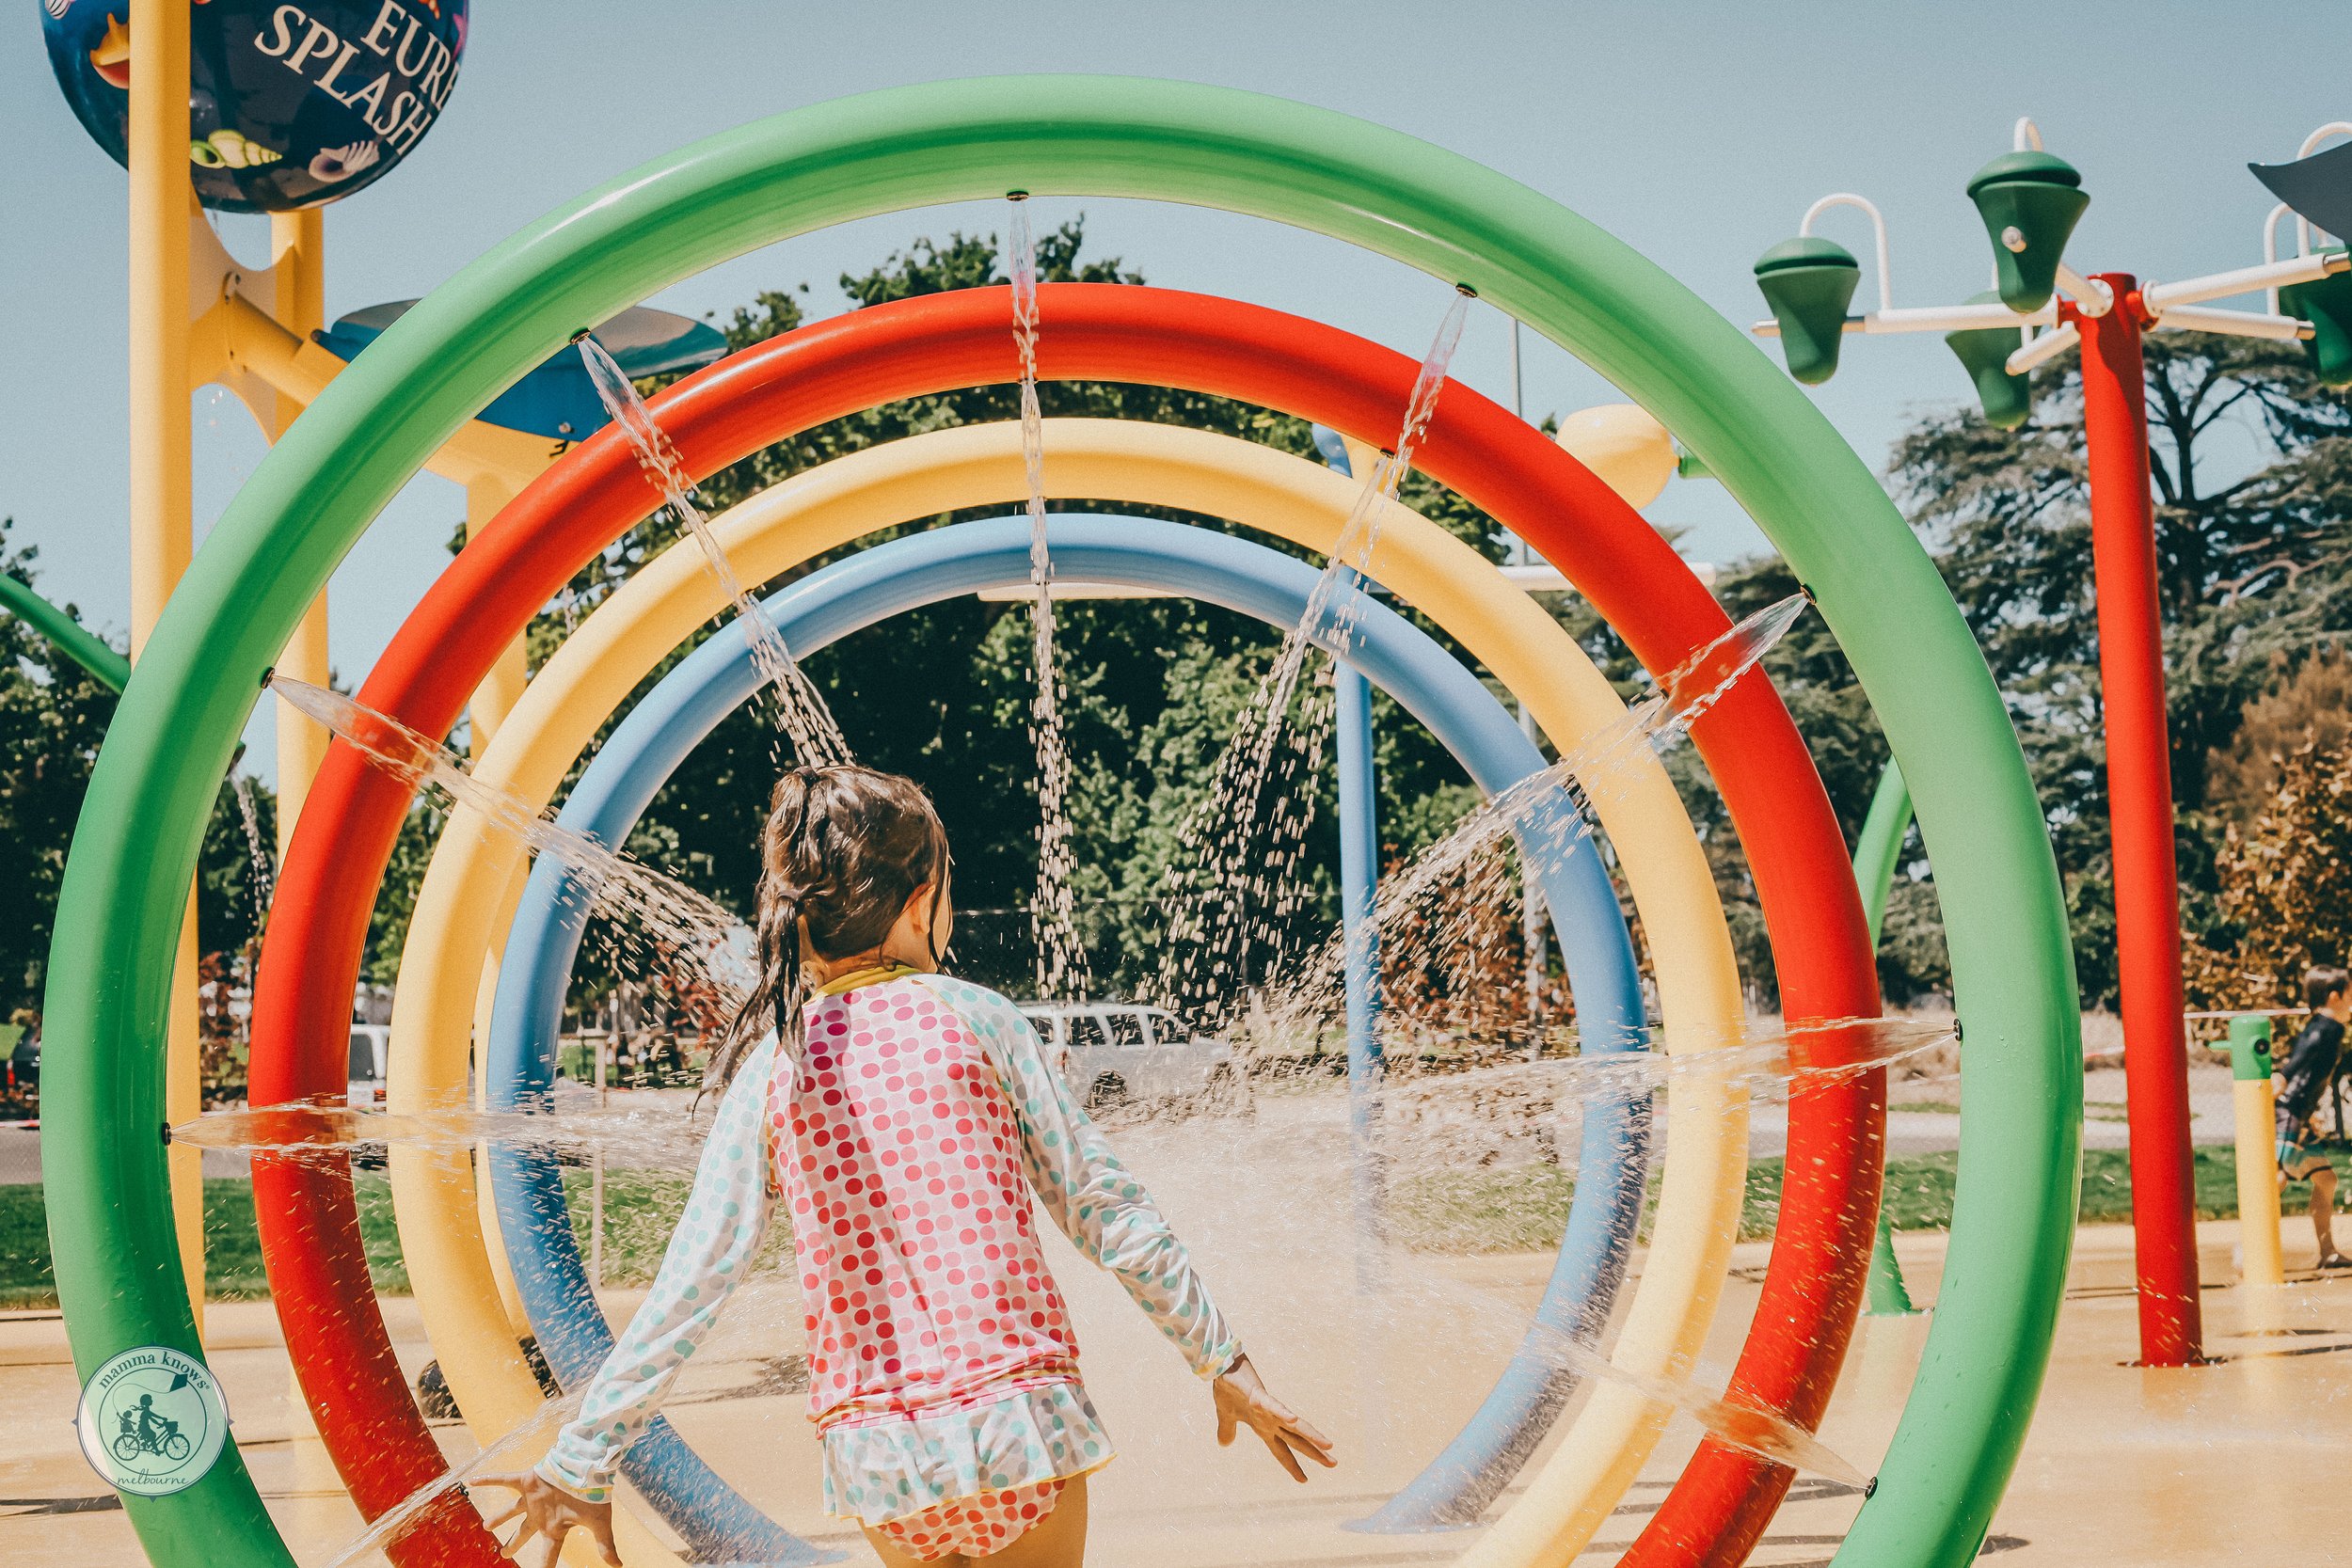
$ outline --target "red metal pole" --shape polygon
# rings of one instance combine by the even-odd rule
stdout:
[[[2142,1365],[2190,1366],[2202,1361],[2172,802],[2141,339],[2146,318],[2131,275],[2106,274],[2117,304],[2097,319],[2068,311],[2080,332],[2110,812]]]

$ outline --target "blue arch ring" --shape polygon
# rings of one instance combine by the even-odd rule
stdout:
[[[1472,1419],[1405,1491],[1429,1505],[1492,1488],[1494,1468],[1524,1461],[1575,1383],[1546,1348],[1560,1336],[1597,1339],[1624,1277],[1645,1188],[1648,1142],[1647,1099],[1597,1101],[1585,1110],[1576,1190],[1558,1258],[1526,1340]],[[907,609],[1028,579],[1028,521],[1013,516],[935,529],[876,546],[796,581],[764,602],[789,646],[802,656]],[[1057,515],[1048,525],[1056,573],[1068,578],[1175,592],[1288,627],[1300,622],[1319,575],[1313,566],[1248,540],[1161,520],[1089,514]],[[716,634],[666,675],[614,731],[571,793],[560,820],[606,843],[619,843],[687,753],[761,684],[739,620]],[[551,1088],[568,977],[585,927],[587,903],[561,864],[543,857],[531,877],[504,948],[485,1077],[492,1109],[531,1108]],[[500,1146],[490,1155],[498,1212],[518,1289],[550,1368],[567,1387],[591,1378],[613,1344],[576,1246],[558,1163],[542,1149]],[[1540,770],[1542,755],[1474,674],[1391,608],[1360,595],[1342,657],[1429,728],[1490,796]],[[1598,854],[1572,852],[1587,832],[1580,822],[1571,830],[1523,833],[1565,961],[1586,1053],[1639,1051],[1646,1038],[1638,974],[1624,916]],[[777,1528],[722,1480],[659,1418],[624,1459],[624,1475],[704,1557],[723,1560],[808,1560],[809,1546]]]

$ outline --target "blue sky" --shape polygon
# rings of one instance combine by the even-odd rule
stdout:
[[[1899,305],[1953,300],[1985,287],[1987,244],[1962,186],[2028,113],[2094,198],[2068,255],[2080,267],[2172,278],[2256,261],[2266,198],[2243,165],[2292,157],[2307,130],[2351,113],[2352,10],[2336,0],[2279,0],[2236,6],[2076,0],[2070,4],[1537,4],[1069,3],[837,5],[823,8],[708,0],[476,0],[469,54],[443,119],[405,166],[328,214],[328,315],[424,292],[527,220],[659,152],[755,117],[875,87],[976,73],[1096,71],[1188,78],[1278,94],[1376,119],[1492,165],[1609,228],[1742,325],[1761,313],[1749,265],[1820,194],[1844,188],[1872,197],[1889,217]],[[0,135],[12,149],[0,236],[0,339],[11,374],[0,436],[0,510],[40,552],[40,585],[112,634],[127,629],[123,176],[75,123],[49,75],[35,5],[20,0],[0,57]],[[1278,226],[1169,205],[1041,201],[1041,225],[1086,212],[1092,253],[1120,255],[1155,282],[1235,296],[1331,321],[1418,356],[1448,302],[1443,285],[1394,263]],[[359,676],[437,568],[463,497],[428,475],[414,483],[346,561],[333,590],[337,668]],[[833,279],[921,236],[1000,226],[993,205],[909,213],[800,238],[693,277],[649,302],[698,314],[806,281],[817,315],[844,307]],[[1938,340],[1855,340],[1820,404],[1874,467],[1908,420],[1965,396],[1964,378]],[[199,536],[264,451],[241,404],[211,390],[195,398]],[[1726,561],[1768,546],[1729,499],[1707,483],[1676,483],[1649,512],[1697,558]],[[1613,398],[1599,378],[1530,336],[1525,395],[1532,417]],[[1474,312],[1454,372],[1483,391],[1508,396],[1507,323],[1484,307]],[[230,248],[251,256],[266,239],[262,219],[227,219]],[[1866,221],[1845,213],[1824,229],[1867,257]]]

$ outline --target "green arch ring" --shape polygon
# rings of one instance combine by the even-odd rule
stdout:
[[[1840,1563],[1960,1565],[1974,1555],[2012,1468],[2046,1368],[2076,1209],[2081,1079],[2075,989],[2058,880],[2040,808],[1994,682],[1929,559],[1866,467],[1771,361],[1675,279],[1564,207],[1467,158],[1341,114],[1244,92],[1148,79],[1048,76],[970,80],[892,89],[787,113],[700,142],[626,175],[500,245],[432,293],[335,381],[261,465],[207,539],[142,655],[93,776],[61,896],[47,995],[50,1224],[59,1288],[82,1376],[118,1350],[155,1342],[199,1354],[171,1234],[161,1124],[167,982],[203,824],[263,674],[305,608],[381,507],[466,419],[588,324],[713,263],[799,232],[893,210],[1026,191],[1169,199],[1270,218],[1342,238],[1474,290],[1592,365],[1664,421],[1747,508],[1806,584],[1860,676],[1914,791],[1946,911],[1971,1101],[2001,1112],[1968,1118],[1946,1282],[1916,1383],[1879,1481],[1839,1555]],[[125,1503],[152,1559],[292,1566],[234,1449],[187,1492]]]

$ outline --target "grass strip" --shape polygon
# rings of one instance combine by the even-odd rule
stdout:
[[[1525,1164],[1428,1173],[1399,1180],[1391,1191],[1390,1220],[1393,1238],[1412,1250],[1457,1255],[1542,1250],[1556,1246],[1574,1191],[1574,1178],[1555,1165]],[[645,1285],[657,1271],[691,1184],[683,1172],[613,1171],[606,1180],[604,1280],[610,1286]],[[208,1294],[214,1300],[263,1299],[269,1294],[255,1225],[251,1185],[242,1178],[205,1180]],[[0,1308],[38,1308],[56,1305],[40,1184],[0,1184]],[[1898,1230],[1945,1229],[1949,1226],[1959,1155],[1947,1150],[1890,1161],[1884,1195]],[[362,1170],[355,1178],[361,1229],[377,1291],[396,1295],[408,1291],[385,1176]],[[2087,1150],[2079,1218],[2086,1224],[2128,1222],[2130,1185],[2126,1150]],[[2233,1150],[2217,1145],[2193,1151],[2198,1218],[2235,1217]],[[1777,1221],[1783,1162],[1773,1158],[1751,1163],[1740,1229],[1743,1239],[1768,1239]],[[575,1235],[583,1257],[588,1253],[589,1174],[577,1169],[564,1173]],[[2281,1195],[2284,1213],[2298,1214],[2309,1200],[2309,1184],[2296,1181]],[[764,1264],[788,1245],[788,1234],[779,1226],[761,1252]]]

